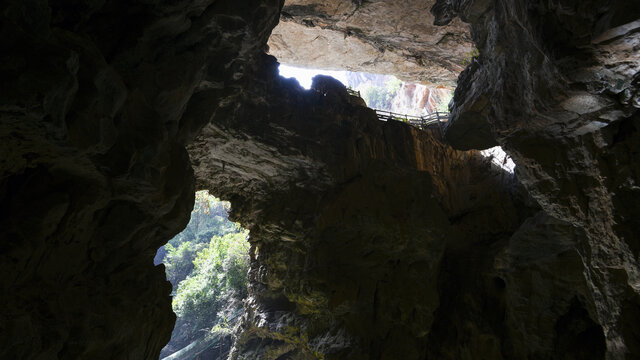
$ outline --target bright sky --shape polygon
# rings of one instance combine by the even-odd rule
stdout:
[[[344,71],[337,71],[314,69],[299,68],[282,64],[278,66],[280,75],[286,78],[293,78],[297,79],[301,86],[305,88],[305,89],[309,89],[311,85],[312,79],[314,76],[319,74],[332,76],[347,86],[347,80],[346,75]]]

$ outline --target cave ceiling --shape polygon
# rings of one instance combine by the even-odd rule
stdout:
[[[404,81],[454,88],[457,77],[471,57],[474,48],[469,31],[469,25],[457,19],[444,26],[434,26],[434,17],[429,11],[436,1],[364,1],[342,0],[321,1],[311,0],[286,0],[282,10],[279,23],[274,29],[268,43],[269,53],[285,64],[312,68],[395,75]]]

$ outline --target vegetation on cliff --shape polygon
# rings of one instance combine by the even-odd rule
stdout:
[[[376,109],[387,110],[391,110],[393,101],[397,94],[402,84],[402,82],[393,76],[392,78],[386,81],[383,86],[370,85],[363,88],[362,94],[363,98],[369,107]]]
[[[163,351],[162,356],[168,355],[200,339],[228,334],[242,312],[242,301],[247,295],[248,250],[249,246],[247,240],[248,232],[235,223],[228,220],[229,203],[218,200],[205,191],[196,192],[196,199],[190,222],[186,228],[159,250],[156,261],[165,264],[167,276],[173,287],[173,301],[172,306],[177,318],[171,340]]]

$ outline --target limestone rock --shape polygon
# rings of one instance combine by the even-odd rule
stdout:
[[[357,2],[346,0],[319,1],[315,0],[287,0],[282,11],[281,20],[269,39],[269,52],[285,64],[314,68],[344,70],[395,75],[402,80],[417,83],[454,87],[456,78],[463,67],[464,60],[473,49],[467,27],[457,19],[445,27],[433,26],[434,17],[428,11],[435,1],[410,0],[398,1],[384,0]]]
[[[454,99],[453,119],[445,137],[456,147],[463,149],[471,142],[485,148],[497,141],[511,155],[517,166],[518,178],[547,213],[584,233],[576,247],[582,262],[588,296],[578,297],[574,314],[587,312],[594,323],[600,325],[605,338],[607,359],[626,359],[640,356],[637,334],[628,321],[635,321],[640,307],[640,271],[637,235],[639,192],[634,190],[638,180],[638,136],[639,114],[634,102],[640,70],[638,47],[640,43],[640,7],[627,2],[600,3],[596,1],[578,2],[567,1],[499,2],[443,0],[433,8],[438,22],[447,23],[455,14],[470,23],[480,55],[461,78]]]
[[[171,311],[170,284],[166,282],[163,266],[153,267],[153,258],[157,248],[186,226],[194,196],[194,177],[184,143],[208,120],[184,122],[184,111],[190,111],[199,91],[217,92],[226,78],[239,80],[243,65],[236,60],[242,47],[263,46],[278,16],[279,1],[242,7],[219,1],[157,2],[92,1],[72,4],[66,1],[7,1],[1,4],[0,99],[0,270],[3,274],[0,284],[0,359],[155,359],[168,340],[175,317]],[[209,72],[223,77],[204,84],[201,79]],[[234,60],[226,72],[218,71]]]
[[[230,113],[217,114],[189,148],[200,187],[217,190],[222,197],[231,201],[233,217],[251,228],[252,260],[250,275],[250,299],[246,308],[247,313],[232,358],[243,359],[257,358],[274,359],[285,354],[298,359],[314,358],[317,353],[328,359],[386,357],[419,358],[438,344],[428,341],[441,298],[438,279],[448,246],[453,243],[468,244],[497,241],[515,230],[529,211],[513,177],[494,167],[476,152],[456,152],[440,142],[438,127],[424,133],[401,122],[381,122],[370,109],[350,103],[341,84],[318,78],[310,91],[303,91],[295,82],[277,77],[276,62],[266,57],[259,78],[243,96],[242,103]]]
[[[440,104],[444,104],[445,109],[440,109],[447,113],[446,106],[451,92],[445,88],[432,88],[419,84],[407,84],[403,83],[392,101],[391,107],[391,111],[396,113],[421,115],[433,113],[437,111]]]

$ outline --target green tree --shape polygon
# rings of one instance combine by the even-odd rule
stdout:
[[[249,244],[247,240],[248,232],[235,223],[228,220],[229,203],[220,201],[206,192],[197,192],[190,222],[184,230],[158,251],[157,258],[164,263],[168,280],[173,284],[173,309],[177,316],[176,324],[170,341],[163,351],[162,356],[166,356],[213,331],[226,331],[236,323],[238,319],[232,319],[230,314],[240,314],[242,310],[242,301],[247,295],[247,274],[249,266]]]
[[[154,264],[164,263],[167,273],[167,278],[172,284],[175,290],[179,284],[193,268],[192,263],[198,251],[205,247],[213,236],[222,236],[228,233],[234,233],[242,231],[240,225],[228,220],[228,213],[230,209],[230,204],[219,200],[205,191],[197,191],[190,221],[186,228],[172,239],[164,246],[160,248],[154,260]]]
[[[443,113],[449,112],[448,106],[453,96],[453,92],[449,92],[444,98],[440,100],[436,106],[436,111]]]
[[[224,325],[225,317],[220,313],[227,312],[233,312],[234,309],[227,309],[227,307],[237,307],[247,295],[247,274],[249,266],[249,259],[248,254],[249,246],[247,239],[248,233],[246,231],[239,233],[233,233],[213,237],[207,247],[198,252],[196,259],[193,261],[194,267],[190,275],[180,283],[173,301],[173,309],[178,317],[176,327],[180,329],[185,342],[191,341],[198,337],[200,330],[210,330],[214,327]]]
[[[193,262],[197,254],[204,246],[204,244],[194,243],[190,241],[186,241],[178,244],[178,248],[168,243],[165,247],[166,255],[164,262],[167,279],[172,284],[175,291],[179,283],[185,279],[193,271],[194,267]]]

